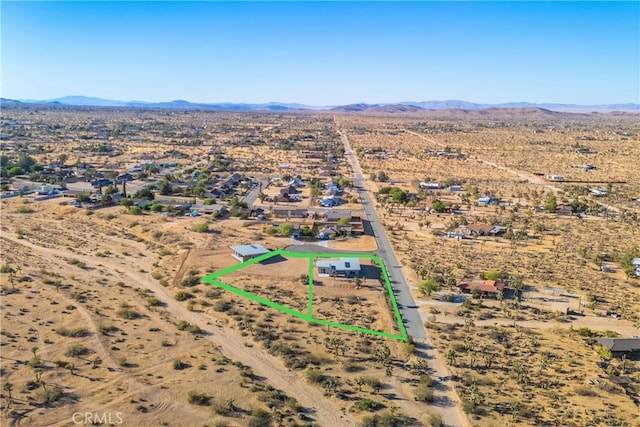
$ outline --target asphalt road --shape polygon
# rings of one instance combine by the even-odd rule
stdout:
[[[364,189],[363,184],[364,178],[356,158],[350,146],[346,135],[341,133],[342,138],[345,149],[345,157],[352,167],[354,174],[354,185],[362,199],[364,210],[370,222],[379,248],[376,255],[383,260],[387,269],[393,290],[408,334],[415,338],[426,338],[426,332],[419,313],[418,309],[412,296],[405,278],[402,272],[402,268],[396,257],[393,249],[382,224],[378,217],[368,192]]]
[[[261,193],[261,187],[262,189],[266,188],[266,187],[268,183],[268,179],[261,179],[257,181],[262,184],[262,187],[258,185],[251,189],[248,194],[244,197],[243,201],[247,204],[249,208],[253,208],[253,206],[255,202],[258,198],[260,191]]]

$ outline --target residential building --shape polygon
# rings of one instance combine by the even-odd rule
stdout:
[[[242,262],[252,259],[264,254],[271,252],[270,250],[259,244],[249,244],[245,245],[232,246],[231,248],[233,252],[232,256]]]
[[[462,293],[471,294],[474,290],[485,296],[491,296],[496,297],[499,293],[504,291],[505,287],[504,283],[493,280],[487,280],[482,282],[463,282],[459,284],[459,288]]]
[[[316,263],[318,274],[321,276],[338,276],[350,278],[351,277],[359,277],[361,273],[361,269],[359,259],[355,258],[340,258],[338,259],[319,259]]]
[[[611,351],[613,356],[620,357],[624,356],[628,357],[632,355],[636,356],[640,354],[640,338],[611,338],[602,337],[595,339],[599,344]]]

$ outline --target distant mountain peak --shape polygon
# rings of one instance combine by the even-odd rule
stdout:
[[[112,100],[78,95],[73,95],[49,100],[13,100],[4,98],[0,100],[1,104],[7,106],[13,103],[21,103],[18,105],[37,104],[74,106],[109,107],[152,108],[175,108],[201,110],[263,111],[314,110],[325,110],[338,112],[359,113],[402,113],[419,112],[423,110],[452,110],[471,111],[495,108],[511,109],[536,108],[552,112],[611,112],[616,111],[640,113],[640,104],[628,103],[622,104],[585,105],[552,103],[511,102],[495,104],[483,104],[470,102],[462,100],[439,100],[412,102],[384,103],[369,104],[365,103],[358,103],[329,107],[322,107],[293,103],[270,102],[260,104],[219,102],[221,103],[194,103],[181,99],[165,102],[127,101]]]

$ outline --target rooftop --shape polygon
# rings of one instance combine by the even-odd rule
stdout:
[[[466,282],[460,283],[459,287],[462,289],[466,289],[471,291],[476,288],[479,292],[497,293],[504,290],[506,284],[492,280],[487,280],[483,282]]]
[[[270,250],[259,244],[250,244],[246,245],[231,246],[231,249],[238,254],[242,256],[252,256],[265,254],[270,252]]]
[[[339,259],[326,259],[317,261],[317,267],[319,268],[323,267],[338,271],[353,270],[360,270],[360,264],[358,258],[341,258]]]
[[[640,338],[610,338],[600,337],[602,338],[597,338],[597,342],[601,345],[605,347],[614,352],[625,352],[640,351]]]

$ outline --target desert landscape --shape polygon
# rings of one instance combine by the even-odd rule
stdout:
[[[607,348],[608,339],[636,339],[640,332],[640,280],[633,260],[640,258],[640,127],[636,113],[559,113],[541,109],[343,112],[234,112],[83,107],[12,106],[0,113],[2,182],[1,221],[2,270],[1,371],[3,424],[31,426],[68,425],[88,415],[95,424],[149,426],[413,426],[572,425],[633,426],[640,414],[640,364],[636,352]],[[348,258],[385,252],[371,224],[379,220],[402,267],[392,272],[405,278],[416,306],[402,305],[400,312],[418,311],[422,324],[408,324],[409,331],[424,328],[427,338],[393,339],[311,323],[200,281],[205,276],[238,264],[232,246],[258,244],[266,248],[344,253]],[[320,275],[314,266],[313,315],[331,321],[399,334],[391,302],[374,263],[361,259],[361,265],[378,274],[355,278]],[[284,257],[225,274],[225,283],[304,313],[308,308],[309,260]],[[361,182],[346,155],[345,137],[365,178]],[[402,287],[392,279],[395,293]]]

